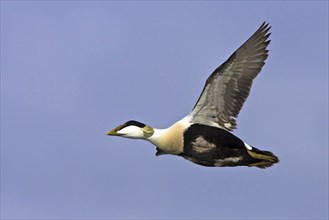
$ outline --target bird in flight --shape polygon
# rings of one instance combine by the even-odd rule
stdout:
[[[236,121],[238,115],[243,105],[249,94],[253,81],[263,67],[268,56],[267,46],[271,43],[268,39],[270,35],[269,31],[271,27],[265,21],[252,36],[243,44],[221,65],[208,77],[202,92],[192,111],[187,116],[165,129],[157,129],[143,123],[137,121],[131,120],[107,132],[107,135],[146,140],[155,145],[157,150],[156,156],[167,154],[180,156],[199,165],[214,167],[224,167],[245,166],[262,168],[266,168],[271,166],[279,161],[278,157],[268,151],[258,149],[246,143],[231,133],[237,126]]]

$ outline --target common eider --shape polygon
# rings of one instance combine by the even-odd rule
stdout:
[[[246,143],[231,133],[237,126],[236,121],[238,115],[245,101],[249,94],[253,80],[261,70],[268,56],[267,46],[271,43],[268,39],[270,35],[269,31],[271,27],[264,22],[254,34],[241,46],[221,65],[210,75],[206,82],[202,92],[192,111],[187,116],[165,129],[156,129],[150,126],[137,121],[131,120],[115,128],[107,133],[107,135],[118,136],[128,138],[147,140],[156,146],[157,151],[156,155],[170,154],[180,156],[199,165],[214,167],[222,167],[245,166],[263,168],[269,167],[280,160],[272,153],[268,151],[260,150]]]

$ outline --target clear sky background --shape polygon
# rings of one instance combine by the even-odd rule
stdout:
[[[1,1],[1,218],[61,219],[106,218],[259,218],[272,218],[319,219],[328,218],[328,1],[322,1],[242,1],[194,1],[122,2],[114,1]],[[265,170],[245,167],[225,168],[209,168],[196,165],[179,157],[171,156],[155,157],[155,147],[148,142],[106,136],[105,132],[132,118],[158,128],[167,127],[190,112],[201,92],[207,76],[223,62],[264,22],[270,22],[272,29],[269,57],[261,73],[254,82],[251,93],[238,118],[238,129],[234,133],[251,145],[274,152],[282,160],[279,164]]]

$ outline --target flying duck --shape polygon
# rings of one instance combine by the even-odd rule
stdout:
[[[279,162],[279,158],[269,151],[260,150],[246,143],[231,133],[237,126],[236,121],[238,115],[242,107],[250,92],[251,86],[253,81],[263,67],[268,56],[267,46],[271,43],[268,39],[270,35],[269,31],[271,27],[264,22],[254,34],[241,46],[221,65],[210,75],[206,82],[202,92],[192,111],[187,116],[165,129],[157,129],[138,121],[130,120],[108,132],[107,135],[146,140],[156,146],[157,151],[156,156],[167,154],[176,155],[203,166],[218,167],[224,167],[245,166],[263,168],[267,168]]]

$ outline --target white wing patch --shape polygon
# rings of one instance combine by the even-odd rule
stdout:
[[[249,150],[252,150],[252,147],[246,143],[244,142],[245,147]]]
[[[216,149],[216,145],[213,143],[211,143],[207,141],[201,136],[200,136],[194,140],[191,144],[193,148],[194,151],[198,153],[203,153],[208,152],[214,149],[215,147]]]
[[[225,166],[225,164],[230,163],[236,163],[243,159],[241,156],[239,157],[230,157],[223,159],[216,159],[214,165],[215,166]]]
[[[231,129],[233,128],[232,124],[230,123],[224,123],[224,127],[230,130]]]

